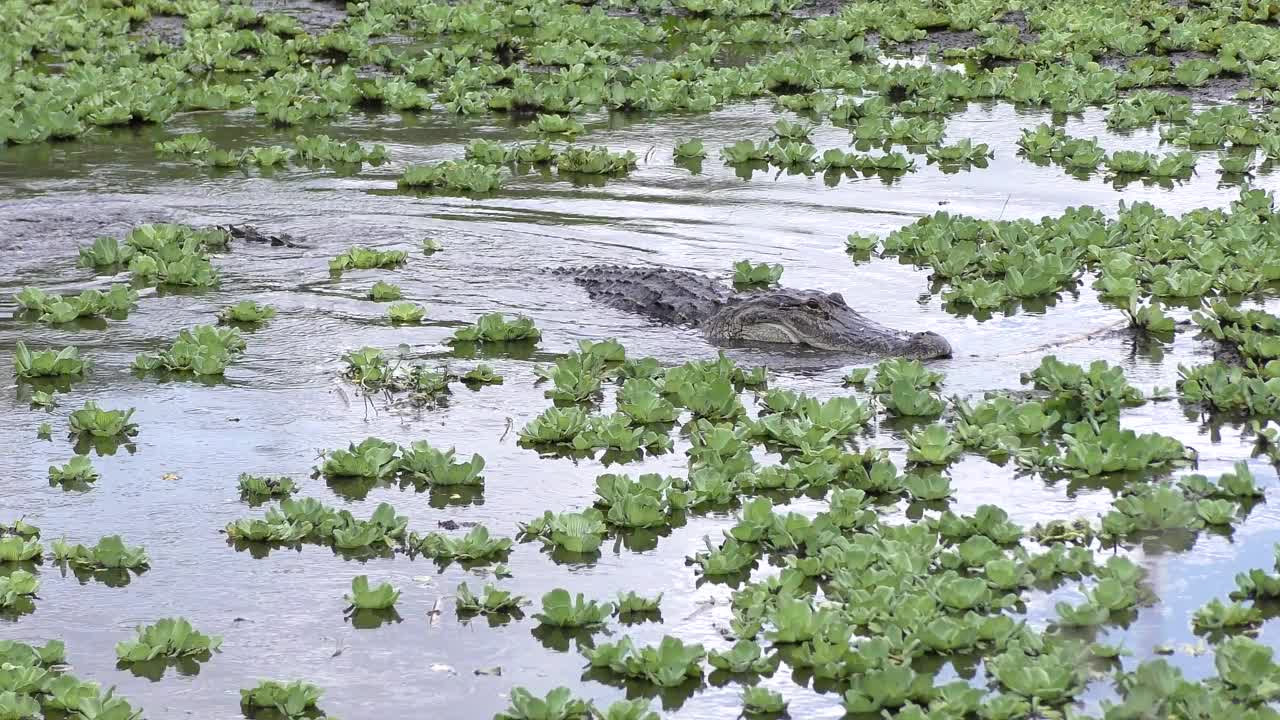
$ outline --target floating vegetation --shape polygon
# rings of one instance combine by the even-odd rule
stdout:
[[[323,694],[323,690],[314,685],[300,681],[282,682],[266,680],[261,682],[253,688],[240,690],[241,706],[248,714],[258,709],[273,710],[286,718],[317,717],[325,717],[324,713],[319,711],[318,703]]]
[[[259,476],[243,473],[238,477],[238,486],[241,496],[252,501],[261,501],[273,498],[286,498],[292,495],[297,489],[296,485],[292,479],[287,477],[275,477]]]
[[[120,438],[136,435],[138,431],[138,424],[130,422],[135,409],[121,410],[107,410],[101,408],[92,400],[85,402],[83,407],[71,413],[69,417],[69,427],[73,434],[85,434],[99,438]]]
[[[235,490],[262,514],[225,525],[231,563],[249,563],[281,548],[327,545],[341,561],[435,564],[414,585],[441,589],[426,614],[394,615],[415,594],[358,574],[344,597],[353,627],[488,622],[487,632],[530,631],[552,653],[575,647],[587,666],[576,684],[530,677],[525,656],[468,711],[508,720],[658,720],[710,685],[730,712],[951,720],[1035,718],[1272,718],[1280,670],[1264,626],[1280,596],[1280,573],[1236,552],[1258,527],[1280,455],[1279,213],[1266,186],[1280,156],[1280,15],[1274,3],[806,3],[790,0],[352,2],[324,29],[332,7],[287,14],[236,2],[49,3],[15,3],[0,61],[0,147],[34,194],[66,191],[67,219],[89,222],[77,193],[128,190],[128,212],[221,214],[230,182],[286,200],[336,193],[318,213],[360,195],[346,242],[373,242],[399,217],[399,244],[422,248],[424,273],[408,273],[409,251],[353,245],[328,262],[332,274],[369,270],[367,279],[266,282],[264,252],[223,262],[234,240],[308,249],[286,259],[331,257],[339,248],[173,223],[144,223],[117,237],[88,233],[57,262],[62,227],[12,233],[38,263],[16,269],[34,285],[15,284],[14,414],[49,439],[65,403],[75,456],[16,432],[12,455],[76,495],[14,484],[11,501],[47,526],[67,513],[44,513],[50,496],[74,504],[91,527],[143,517],[182,548],[204,536],[209,497],[196,471],[212,449],[279,454],[270,467],[312,462],[292,434],[367,426],[354,441],[319,454],[312,480],[351,506],[299,495],[301,480],[242,473]],[[663,343],[626,328],[663,359],[635,357],[618,340],[579,340],[594,325],[571,297],[544,296],[531,268],[616,253],[609,242],[652,229],[636,253],[680,253],[688,232],[733,259],[734,301],[781,296],[782,255],[797,278],[846,252],[863,312],[923,318],[971,335],[950,363],[879,357],[826,361],[819,334],[796,367],[761,351],[775,373],[718,358],[669,364],[698,354],[678,329]],[[46,540],[20,519],[0,528],[0,615],[18,624],[39,605],[41,628],[92,602],[67,596],[92,579],[116,588],[150,567],[147,553],[110,534],[91,546]],[[97,683],[70,675],[62,645],[0,641],[0,718],[138,719],[143,713]],[[109,626],[121,666],[156,681],[169,664],[194,674],[222,642],[170,617],[126,637]],[[1181,606],[1157,595],[1162,561],[1205,542],[1221,556],[1196,566],[1170,637],[1204,642],[1175,660],[1131,629]],[[1145,201],[1039,210],[1002,190],[1065,175],[1095,195],[1142,182]],[[267,680],[240,693],[246,717],[324,718],[318,686]],[[201,202],[171,197],[117,166],[141,137],[171,172],[199,175]],[[191,411],[143,446],[151,471],[105,457],[139,431],[119,397],[147,411]],[[683,305],[712,301],[647,281],[608,299],[660,308],[669,320],[706,320]],[[148,383],[116,378],[120,351],[169,322],[207,322],[137,356]],[[256,376],[219,381],[253,333],[269,374],[305,385],[305,394]],[[271,325],[275,307],[210,290],[224,284],[250,293],[305,292],[284,328]],[[1116,323],[1044,339],[1046,315],[1095,320],[1100,306]],[[408,161],[388,170],[386,146],[342,138],[383,123]],[[1044,515],[1061,493],[1102,501],[1084,517]],[[277,131],[223,144],[224,116]],[[254,414],[222,412],[247,397],[280,428],[232,425]],[[137,497],[160,498],[182,475],[175,513],[149,513]],[[307,368],[341,357],[342,380],[321,390]],[[732,219],[710,224],[690,203],[713,192]],[[1034,525],[999,496],[1038,492]],[[725,136],[742,112],[769,115],[751,135]],[[255,592],[229,572],[204,584],[233,595]],[[501,675],[504,669],[437,663],[431,673]],[[416,345],[378,350],[391,323]],[[489,232],[516,213],[527,223],[525,236]],[[1097,137],[1073,137],[1080,117],[1106,120]],[[258,607],[288,624],[310,605]],[[501,308],[464,326],[449,308]],[[531,497],[542,514],[517,525],[509,515]],[[128,488],[100,486],[96,462],[110,479],[134,471]],[[774,242],[753,242],[772,222],[793,236]],[[632,699],[596,705],[599,682]],[[398,514],[385,493],[422,492]],[[609,625],[650,623],[643,642]],[[298,655],[298,639],[280,636],[276,656]],[[198,693],[172,710],[209,713]],[[287,167],[357,175],[336,182]],[[924,291],[876,284],[925,278]],[[1015,136],[963,137],[979,125]],[[1218,187],[1205,208],[1183,198]],[[770,206],[773,183],[795,207]],[[292,343],[328,346],[319,361]],[[440,611],[452,586],[458,619]],[[813,200],[844,180],[841,199]],[[72,394],[99,380],[94,401]],[[107,206],[92,221],[117,223]]]
[[[459,161],[447,161],[430,165],[412,165],[405,168],[399,182],[400,188],[432,190],[437,189],[481,194],[492,192],[502,185],[502,177],[497,168],[472,161],[461,160]]]
[[[338,273],[350,269],[364,269],[393,268],[405,263],[408,255],[407,251],[397,250],[388,250],[384,251],[357,246],[349,249],[342,254],[329,261],[329,268],[331,272]]]
[[[541,333],[535,326],[532,320],[524,316],[509,321],[501,312],[481,316],[472,326],[455,331],[450,341],[454,343],[500,343],[517,342],[534,343],[541,339]]]
[[[21,340],[15,344],[14,359],[14,369],[16,376],[24,378],[82,376],[87,364],[81,357],[77,347],[69,346],[57,351],[53,350],[31,351]]]
[[[234,358],[245,350],[247,344],[238,328],[198,325],[180,332],[178,337],[170,348],[160,353],[145,353],[138,355],[133,364],[134,369],[145,372],[160,370],[172,373],[188,373],[201,376],[221,376]]]
[[[259,324],[274,317],[277,313],[276,309],[270,306],[260,304],[251,300],[245,300],[224,308],[218,313],[219,322],[226,323]]]
[[[77,295],[60,296],[51,294],[37,288],[25,288],[13,297],[27,316],[49,324],[67,324],[82,318],[92,318],[99,317],[123,320],[137,304],[138,293],[126,284],[113,285],[106,293],[92,288]]]

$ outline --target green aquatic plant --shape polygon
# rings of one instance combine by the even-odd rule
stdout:
[[[402,292],[399,286],[383,281],[377,281],[370,289],[367,294],[368,298],[377,302],[382,302],[398,300],[402,297]]]
[[[1136,296],[1130,298],[1130,305],[1124,312],[1129,318],[1131,326],[1156,335],[1171,335],[1175,329],[1175,321],[1164,312],[1162,305],[1155,301],[1143,306],[1138,306]]]
[[[43,553],[43,549],[38,537],[29,538],[16,535],[0,536],[0,564],[16,563],[40,559]]]
[[[261,167],[272,167],[286,164],[293,154],[291,149],[281,146],[247,147],[240,156],[240,164]]]
[[[619,592],[615,604],[615,612],[621,618],[644,615],[659,614],[663,593],[659,593],[653,597],[646,597],[638,594],[634,591]]]
[[[0,608],[8,608],[18,606],[21,601],[28,600],[36,594],[40,584],[35,575],[27,571],[18,569],[11,572],[4,576],[0,576]]]
[[[243,352],[247,345],[238,328],[198,325],[180,332],[173,344],[164,352],[138,354],[132,366],[141,371],[163,370],[171,372],[182,372],[210,376],[223,375],[235,356]]]
[[[541,516],[520,526],[522,535],[529,539],[536,538],[546,545],[557,547],[572,553],[591,553],[597,551],[603,540],[607,528],[602,514],[593,507],[580,512],[564,512],[556,514],[548,510]]]
[[[75,455],[66,464],[60,467],[51,465],[48,470],[48,476],[51,483],[86,483],[93,482],[99,479],[100,475],[92,465],[89,457],[85,455]]]
[[[135,255],[136,250],[132,245],[122,244],[117,238],[106,236],[96,238],[90,246],[78,248],[79,257],[78,264],[85,267],[95,268],[116,268],[127,266]]]
[[[82,375],[88,364],[81,357],[77,347],[69,346],[57,351],[53,350],[31,351],[23,341],[19,340],[15,345],[14,356],[14,371],[17,376],[25,378],[52,377],[70,377]]]
[[[213,143],[206,137],[197,133],[185,133],[177,136],[170,140],[154,143],[154,149],[158,154],[167,155],[199,155],[211,151],[214,147]]]
[[[456,330],[448,342],[453,343],[486,343],[519,342],[535,343],[541,339],[541,334],[530,318],[519,316],[513,320],[507,320],[502,313],[492,313],[480,317],[474,325]]]
[[[465,581],[457,587],[455,597],[458,611],[462,613],[481,614],[511,613],[518,611],[520,607],[526,603],[525,598],[487,583],[478,595],[472,592]]]
[[[593,716],[592,707],[588,702],[573,697],[569,688],[558,687],[548,692],[546,696],[539,698],[523,687],[516,687],[511,690],[509,707],[495,716],[493,720],[583,720]]]
[[[414,477],[429,481],[432,485],[449,486],[465,485],[482,486],[484,480],[482,472],[485,466],[484,457],[474,453],[470,460],[465,462],[455,462],[455,448],[443,451],[431,447],[424,441],[416,441],[403,450],[398,468]]]
[[[544,595],[541,600],[542,612],[532,615],[541,625],[562,628],[591,628],[603,625],[614,610],[614,604],[606,602],[586,601],[582,593],[572,596],[565,589],[557,588]]]
[[[504,381],[504,377],[496,373],[492,367],[483,363],[481,363],[461,375],[459,379],[464,383],[470,385],[493,385],[502,384]]]
[[[396,267],[405,263],[408,253],[402,250],[389,250],[381,251],[356,245],[329,261],[330,271],[340,273],[345,270],[352,269],[365,269],[388,268]]]
[[[933,688],[933,679],[931,675],[917,673],[907,666],[887,663],[882,667],[869,670],[853,681],[851,689],[844,694],[843,705],[848,713],[869,713],[900,708],[912,700],[927,700]]]
[[[1139,435],[1131,430],[1123,430],[1112,421],[1095,428],[1086,423],[1076,423],[1062,439],[1067,449],[1058,462],[1061,467],[1080,477],[1091,477],[1114,472],[1144,470],[1148,468],[1181,464],[1190,461],[1195,454],[1176,439],[1155,433]]]
[[[995,155],[986,143],[974,143],[969,138],[964,138],[951,145],[932,145],[925,148],[926,157],[931,161],[943,166],[951,165],[974,166],[981,168],[986,167],[987,161]]]
[[[128,285],[119,284],[111,286],[106,293],[95,289],[84,290],[79,295],[57,296],[35,288],[25,288],[14,296],[15,301],[26,311],[35,315],[39,321],[51,324],[66,324],[81,318],[108,317],[124,318],[137,303],[138,293]]]
[[[62,540],[54,540],[50,546],[55,560],[61,564],[68,564],[78,567],[94,569],[129,569],[140,571],[149,567],[149,560],[143,547],[128,548],[118,535],[103,536],[95,546],[89,547],[82,544],[70,545]]]
[[[1196,610],[1192,616],[1193,626],[1198,630],[1226,630],[1253,626],[1261,623],[1263,618],[1261,610],[1256,607],[1243,605],[1237,602],[1225,603],[1215,597],[1210,602]]]
[[[612,152],[607,147],[593,146],[589,148],[570,146],[559,153],[555,161],[557,169],[562,172],[592,175],[619,175],[627,173],[637,165],[637,156],[630,150],[620,153]]]
[[[1102,534],[1113,537],[1125,536],[1144,531],[1156,531],[1176,529],[1199,529],[1204,521],[1199,517],[1195,503],[1187,499],[1178,489],[1165,485],[1159,485],[1135,490],[1116,499],[1113,503],[1113,509],[1102,516],[1101,529]]]
[[[728,651],[710,650],[707,655],[708,662],[715,669],[735,674],[745,674],[750,673],[769,675],[776,671],[781,659],[780,654],[767,655],[758,643],[749,639],[738,639]]]
[[[512,540],[508,538],[491,537],[488,529],[482,525],[478,525],[460,537],[452,537],[437,533],[429,533],[424,536],[419,536],[415,533],[410,535],[409,546],[437,560],[457,560],[466,562],[492,559],[503,556],[512,548]]]
[[[569,443],[574,449],[585,450],[600,448],[617,450],[622,453],[632,453],[643,449],[653,452],[663,452],[671,449],[672,441],[666,434],[654,431],[642,426],[632,426],[630,417],[620,412],[606,416],[593,415],[589,417],[585,428]]]
[[[416,189],[441,189],[457,192],[466,192],[480,194],[493,192],[502,185],[502,176],[499,168],[468,160],[455,160],[426,165],[410,165],[405,168],[398,182],[399,188]]]
[[[734,263],[734,284],[740,286],[762,286],[776,284],[779,280],[783,272],[782,264],[772,264],[764,263],[756,265],[747,260],[743,260]]]
[[[580,407],[572,406],[565,408],[551,407],[525,425],[519,432],[521,442],[532,446],[545,445],[570,444],[588,426],[588,416]]]
[[[750,686],[743,689],[742,698],[744,713],[749,716],[756,715],[779,715],[785,713],[788,705],[782,694],[776,691],[756,686]]]
[[[199,633],[186,618],[165,618],[147,626],[138,628],[138,637],[133,640],[121,641],[115,648],[117,658],[123,663],[140,663],[162,658],[194,656],[208,656],[219,649],[222,638]]]
[[[320,470],[323,475],[331,477],[356,477],[378,479],[394,473],[399,467],[398,446],[394,443],[369,436],[358,444],[350,443],[347,449],[332,450],[324,454],[324,458]]]
[[[753,566],[759,558],[759,551],[754,545],[740,542],[733,538],[728,538],[718,548],[706,539],[707,551],[696,553],[686,560],[699,566],[703,575],[711,577],[735,575]]]
[[[907,459],[913,462],[942,465],[947,463],[963,452],[963,445],[955,441],[955,437],[951,431],[943,425],[934,423],[906,437],[908,448]]]
[[[407,302],[397,302],[390,305],[386,311],[392,323],[416,324],[420,324],[425,314],[425,308],[418,304]]]
[[[342,143],[326,135],[311,136],[299,135],[294,138],[293,156],[301,160],[326,164],[357,164],[365,162],[379,165],[390,157],[384,145],[376,144],[366,149],[353,140]]]
[[[358,610],[384,610],[393,607],[401,592],[388,583],[382,583],[376,586],[371,586],[367,575],[358,575],[352,581],[350,594],[343,596],[350,608]]]
[[[682,141],[676,143],[673,150],[674,157],[678,159],[698,159],[705,158],[707,154],[703,141],[700,139],[691,139]]]
[[[251,300],[245,300],[224,308],[218,313],[219,322],[229,323],[259,324],[274,317],[277,313],[276,309],[268,305],[263,305]]]
[[[318,711],[318,703],[323,694],[323,690],[317,686],[301,681],[284,682],[265,680],[251,689],[240,689],[241,705],[248,713],[258,709],[274,710],[289,719],[308,717],[309,712],[314,713]]]
[[[1053,355],[1043,357],[1040,365],[1034,370],[1022,376],[1022,381],[1052,393],[1056,401],[1049,405],[1066,417],[1073,418],[1081,415],[1103,419],[1118,417],[1121,408],[1142,404],[1145,400],[1141,391],[1129,384],[1124,376],[1123,369],[1100,360],[1092,362],[1087,369],[1075,364],[1061,362]]]
[[[130,422],[135,409],[121,410],[103,410],[94,401],[90,400],[85,402],[83,407],[71,413],[68,420],[69,427],[72,433],[104,438],[134,436],[138,431],[138,424]]]
[[[674,637],[667,635],[656,645],[636,647],[628,636],[614,643],[601,643],[592,648],[584,647],[579,649],[593,668],[607,669],[624,676],[642,679],[661,687],[677,687],[692,679],[700,678],[702,674],[701,662],[706,654],[702,644],[687,644]]]
[[[242,497],[255,498],[272,498],[281,497],[286,498],[292,495],[297,489],[296,485],[291,478],[281,476],[277,477],[259,476],[243,473],[238,477],[238,487]]]

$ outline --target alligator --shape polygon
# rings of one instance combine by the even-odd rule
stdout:
[[[753,342],[799,344],[824,350],[849,352],[867,356],[894,356],[918,359],[946,357],[953,351],[947,340],[935,332],[901,332],[876,323],[849,307],[839,293],[777,288],[737,292],[713,278],[683,270],[605,265],[571,268],[558,268],[557,272],[571,276],[575,282],[584,287],[590,297],[617,308],[645,315],[660,321],[697,327],[713,343]]]

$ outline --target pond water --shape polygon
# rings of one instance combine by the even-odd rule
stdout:
[[[533,370],[586,339],[618,338],[632,357],[653,356],[667,365],[716,356],[696,330],[663,326],[596,303],[550,267],[598,263],[653,264],[728,278],[735,259],[784,264],[783,285],[842,293],[852,307],[893,328],[936,330],[951,340],[956,356],[929,364],[946,375],[944,397],[1020,388],[1019,377],[1049,352],[1071,362],[1117,362],[1139,388],[1173,387],[1178,364],[1204,360],[1212,349],[1185,331],[1167,346],[1151,345],[1120,329],[1125,318],[1084,284],[1044,307],[1027,307],[983,321],[948,314],[928,291],[928,273],[888,258],[853,262],[843,248],[848,232],[884,234],[940,209],[992,219],[1050,215],[1088,204],[1113,214],[1118,202],[1148,201],[1174,212],[1229,204],[1240,187],[1220,184],[1210,153],[1196,177],[1171,189],[1074,179],[1056,167],[1038,167],[1015,155],[1018,130],[1048,120],[1048,114],[974,103],[948,121],[947,136],[990,143],[996,155],[987,168],[947,175],[931,165],[894,180],[809,177],[760,170],[746,181],[711,156],[695,173],[670,161],[675,141],[700,136],[711,151],[742,138],[764,138],[777,115],[769,103],[743,103],[702,115],[652,117],[587,114],[588,141],[639,154],[640,167],[628,176],[586,186],[536,172],[515,177],[495,196],[477,199],[397,193],[396,178],[407,163],[458,157],[470,139],[519,140],[530,136],[518,126],[427,115],[367,114],[301,131],[386,145],[393,161],[341,177],[329,170],[217,171],[157,158],[151,144],[176,132],[199,130],[224,148],[285,142],[299,131],[265,128],[250,111],[184,114],[162,128],[100,132],[81,142],[0,149],[0,375],[11,377],[11,351],[19,339],[34,347],[78,345],[94,366],[50,414],[29,407],[31,386],[20,382],[2,396],[0,521],[24,517],[53,538],[89,543],[112,533],[147,549],[153,567],[121,588],[63,573],[46,561],[34,613],[0,622],[0,639],[64,638],[75,674],[114,686],[154,717],[240,718],[238,690],[266,677],[306,679],[325,688],[324,710],[349,720],[389,717],[485,718],[504,708],[513,685],[541,692],[562,684],[590,700],[652,695],[672,718],[721,718],[739,711],[739,685],[707,685],[690,694],[606,683],[587,676],[573,637],[543,633],[527,615],[498,624],[455,616],[452,595],[459,581],[481,586],[491,575],[402,555],[352,560],[316,544],[259,556],[230,546],[220,530],[236,518],[262,516],[237,497],[239,473],[289,475],[307,496],[365,516],[388,501],[421,532],[444,521],[479,522],[503,537],[545,510],[575,510],[591,505],[595,476],[608,471],[685,474],[687,439],[677,433],[675,451],[619,466],[592,459],[550,458],[516,445],[516,431],[549,405]],[[129,319],[97,329],[64,329],[10,317],[10,295],[25,286],[64,291],[106,286],[112,279],[75,266],[76,247],[151,220],[206,224],[244,223],[292,235],[307,247],[273,247],[237,242],[214,259],[224,276],[220,288],[196,292],[146,291]],[[730,587],[701,581],[683,560],[735,522],[731,511],[697,514],[659,538],[610,537],[595,562],[561,562],[534,543],[517,543],[503,585],[536,600],[554,586],[606,600],[622,590],[664,594],[661,623],[609,627],[596,641],[626,633],[646,643],[668,634],[723,649]],[[1232,588],[1235,573],[1272,564],[1280,511],[1262,502],[1234,532],[1150,541],[1132,549],[1159,601],[1096,636],[1135,650],[1126,667],[1167,644],[1190,678],[1212,674],[1212,656],[1196,652],[1189,612]],[[361,397],[341,376],[343,351],[371,345],[463,371],[474,364],[444,342],[454,330],[487,312],[529,315],[544,333],[536,352],[485,357],[506,383],[471,391],[460,384],[441,406],[417,407]],[[313,475],[319,453],[370,436],[479,453],[487,460],[483,493],[415,492],[412,486],[331,483]],[[950,468],[958,513],[996,502],[1018,523],[1096,516],[1110,508],[1115,483],[1055,483],[968,455]],[[161,349],[184,327],[213,321],[215,310],[244,298],[270,303],[280,314],[248,337],[248,349],[219,382],[161,381],[129,371],[136,353]],[[157,618],[180,615],[225,640],[222,651],[189,676],[170,668],[159,681],[116,668],[113,646]],[[46,484],[46,469],[71,457],[65,414],[90,398],[107,408],[135,407],[140,433],[130,446],[92,461],[103,476],[87,492]],[[1169,400],[1125,411],[1124,426],[1173,436],[1200,451],[1199,471],[1215,477],[1252,451],[1239,425],[1210,426]],[[843,373],[870,360],[795,349],[732,348],[730,358],[771,368],[770,385],[827,397],[858,392],[840,386]],[[344,620],[344,594],[358,573],[402,588],[397,618],[372,629]],[[377,278],[396,283],[428,312],[421,326],[392,326],[364,293]],[[409,263],[397,270],[328,272],[327,260],[356,244],[411,250]],[[841,717],[840,696],[795,685],[786,665],[765,685],[786,691],[794,718]],[[1109,133],[1096,109],[1065,124],[1071,136],[1099,136],[1107,148],[1156,149],[1155,132]],[[1060,590],[1027,592],[1027,619],[1042,628],[1058,599],[1077,597],[1071,582]],[[903,428],[886,425],[858,440],[904,462]],[[849,132],[824,124],[812,138],[818,148],[846,146]],[[1276,474],[1270,464],[1249,460],[1259,482],[1274,494]],[[943,665],[943,678],[958,672],[982,683],[981,668]],[[440,240],[445,251],[426,256],[417,251],[424,237]],[[37,440],[33,429],[45,420],[55,425],[52,441]],[[823,505],[802,497],[791,506],[810,515]],[[1275,190],[1278,177],[1263,172],[1252,184]],[[1268,622],[1258,637],[1274,645],[1276,629]],[[1085,706],[1110,692],[1098,682]],[[904,501],[885,516],[902,517]]]

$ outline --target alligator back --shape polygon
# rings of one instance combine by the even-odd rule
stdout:
[[[664,322],[697,326],[703,323],[720,309],[732,294],[726,286],[708,277],[687,271],[658,268],[628,267],[612,265],[598,265],[578,268],[558,268],[556,272],[568,275],[577,283],[585,288],[591,298],[620,309],[642,314]]]

